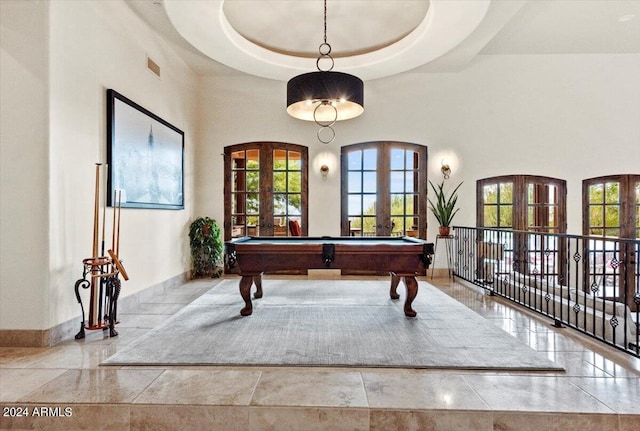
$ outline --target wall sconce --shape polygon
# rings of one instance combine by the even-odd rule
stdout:
[[[323,178],[326,179],[329,172],[329,167],[325,164],[324,164],[320,167],[320,171],[321,173]]]
[[[449,179],[451,173],[451,169],[449,164],[447,160],[445,159],[444,158],[441,162],[441,171],[445,180],[448,179]]]

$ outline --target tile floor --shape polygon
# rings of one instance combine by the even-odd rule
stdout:
[[[99,367],[102,361],[158,324],[213,286],[218,280],[196,281],[171,289],[134,309],[124,309],[119,313],[118,337],[104,339],[102,331],[89,332],[85,341],[71,340],[50,348],[0,348],[0,429],[85,430],[279,430],[370,430],[374,431],[411,430],[604,430],[637,431],[640,427],[640,360],[600,344],[569,329],[555,329],[548,321],[516,308],[498,298],[486,296],[480,289],[443,279],[427,280],[536,350],[546,352],[549,358],[564,365],[567,373],[438,370],[277,367]]]

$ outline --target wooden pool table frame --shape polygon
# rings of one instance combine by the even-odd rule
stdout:
[[[225,261],[227,268],[237,270],[241,277],[239,287],[245,306],[239,313],[243,316],[251,315],[253,311],[250,292],[252,285],[256,286],[255,299],[263,297],[262,282],[262,274],[288,270],[302,270],[327,268],[356,271],[388,272],[391,276],[390,297],[395,300],[399,298],[397,287],[401,279],[405,282],[407,295],[404,306],[404,314],[409,317],[415,317],[417,313],[412,308],[412,303],[418,292],[418,284],[415,277],[428,269],[434,252],[433,244],[416,238],[406,237],[244,237],[225,242]]]

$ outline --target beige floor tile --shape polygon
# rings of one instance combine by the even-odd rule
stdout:
[[[619,415],[619,431],[637,431],[640,427],[640,415]]]
[[[493,416],[491,412],[455,411],[440,411],[436,410],[432,411],[408,410],[383,410],[373,409],[370,414],[370,431],[449,431],[454,430],[493,431]]]
[[[581,414],[576,413],[570,414],[522,413],[523,412],[513,413],[496,412],[494,416],[494,429],[504,431],[565,431],[569,430],[592,431],[613,431],[618,429],[618,417],[615,415]]]
[[[73,342],[64,344],[52,349],[44,354],[35,362],[28,367],[32,368],[54,368],[77,369],[93,369],[98,367],[100,363],[116,353],[119,345],[111,339],[107,339],[91,343]]]
[[[488,404],[482,401],[460,375],[446,374],[426,374],[419,372],[375,373],[366,372],[362,374],[368,401],[370,408],[412,409],[454,409],[489,410]]]
[[[57,403],[55,404],[40,404],[36,405],[20,404],[20,407],[29,407],[29,416],[17,417],[0,417],[0,429],[22,429],[52,431],[74,431],[78,430],[117,431],[130,431],[130,408],[126,405],[82,404],[68,405]]]
[[[316,407],[368,407],[361,373],[354,371],[329,371],[321,370],[288,368],[279,370],[269,370],[262,373],[254,394],[251,404],[253,406],[291,406]]]
[[[40,360],[45,355],[50,351],[59,349],[59,347],[48,348],[44,347],[40,348],[22,347],[0,347],[0,368],[25,368]]]
[[[245,406],[213,406],[173,405],[132,405],[131,410],[130,430],[143,431],[231,431],[249,431],[249,408]]]
[[[23,397],[18,401],[48,403],[130,403],[155,379],[161,374],[163,370],[139,370],[98,369],[94,370],[70,370]]]
[[[20,369],[0,369],[0,402],[15,402],[36,389],[66,372],[66,369],[38,369],[34,370],[30,369],[18,368]]]
[[[134,403],[147,404],[182,404],[205,405],[249,405],[255,387],[260,376],[260,371],[224,370],[200,370],[170,369],[165,371],[147,388],[135,399]]]
[[[590,394],[606,405],[612,410],[618,413],[640,415],[640,380],[635,377],[631,378],[572,378],[571,382]]]
[[[303,408],[297,407],[288,408],[276,407],[250,407],[250,431],[365,431],[369,430],[369,413],[367,409],[340,408],[313,408],[307,407]]]
[[[492,410],[504,411],[600,413],[614,413],[607,406],[573,384],[565,377],[531,376],[465,375],[463,377],[489,406]]]

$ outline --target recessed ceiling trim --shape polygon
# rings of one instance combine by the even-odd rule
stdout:
[[[364,80],[380,78],[410,70],[434,60],[452,50],[472,33],[482,21],[492,0],[431,0],[425,19],[409,34],[395,43],[372,52],[337,59],[335,70],[356,75]],[[192,45],[210,58],[237,70],[260,77],[285,81],[301,73],[315,69],[315,59],[304,58],[275,52],[255,44],[246,39],[235,30],[226,18],[223,11],[223,0],[208,1],[194,0],[165,0],[164,5],[167,15],[178,32]]]

